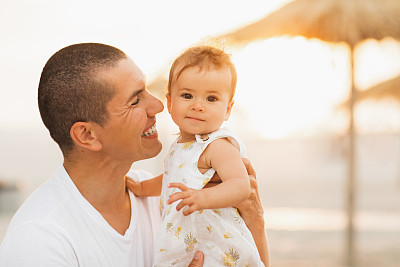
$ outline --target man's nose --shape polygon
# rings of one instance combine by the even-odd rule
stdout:
[[[164,106],[162,102],[157,98],[153,96],[153,95],[149,93],[149,98],[147,112],[149,117],[155,116],[158,113],[162,112],[164,108]]]

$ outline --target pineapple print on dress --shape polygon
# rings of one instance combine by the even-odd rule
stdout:
[[[184,150],[189,150],[193,149],[193,145],[195,141],[189,141],[191,142],[186,142],[183,147]]]
[[[166,232],[170,233],[168,232],[172,232],[173,228],[173,223],[167,223],[166,230],[165,228]]]
[[[181,227],[177,227],[177,230],[175,231],[175,235],[179,240],[180,237]]]
[[[235,213],[236,214],[234,218],[236,222],[240,224],[243,223],[244,223],[244,221],[240,215],[240,214],[237,208],[231,208],[234,209]]]
[[[210,178],[207,178],[206,180],[205,178],[202,184],[204,187],[210,180]]]
[[[188,236],[188,233],[185,237],[184,241],[186,245],[185,251],[188,252],[190,252],[194,250],[194,247],[197,242],[198,242],[196,238],[194,237],[193,236],[191,232],[190,232]]]
[[[220,257],[222,257],[223,265],[224,266],[231,266],[236,267],[237,265],[237,263],[240,258],[240,254],[232,249],[231,248],[228,252],[224,252],[224,254]]]
[[[209,134],[209,139],[204,141],[197,137],[195,142],[179,143],[179,138],[174,142],[166,156],[165,169],[165,174],[162,192],[163,206],[163,221],[156,245],[155,259],[154,264],[161,267],[182,266],[188,266],[196,250],[202,250],[207,260],[206,266],[244,266],[248,264],[253,267],[259,267],[263,266],[259,258],[254,241],[236,209],[231,207],[218,209],[197,211],[191,215],[184,216],[175,209],[178,203],[169,205],[165,203],[174,190],[179,191],[179,189],[173,189],[165,187],[171,182],[181,182],[190,188],[201,189],[213,176],[216,170],[210,169],[203,173],[198,170],[198,163],[200,156],[210,143],[216,139],[231,136],[229,131],[220,129],[215,132]],[[160,253],[159,249],[168,249]]]
[[[222,216],[221,210],[219,209],[213,209],[212,211],[216,214],[219,214],[217,215]]]
[[[232,233],[227,232],[224,234],[224,238],[227,239],[233,238],[233,237]]]

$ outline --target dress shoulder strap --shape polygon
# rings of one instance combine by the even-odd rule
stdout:
[[[196,139],[197,142],[206,145],[203,147],[205,147],[213,141],[220,138],[224,138],[228,139],[231,143],[235,145],[235,144],[239,146],[240,153],[242,157],[244,157],[246,152],[246,148],[242,142],[233,130],[227,127],[223,127],[209,134],[201,135],[195,135]]]

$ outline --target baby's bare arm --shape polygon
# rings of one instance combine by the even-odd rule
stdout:
[[[136,181],[135,180],[131,178],[126,176],[126,184],[129,190],[133,192],[136,196],[159,196],[161,193],[162,183],[162,179],[163,175],[161,174],[151,179],[140,182]]]
[[[268,245],[266,232],[265,229],[264,213],[264,209],[262,205],[257,182],[256,177],[256,173],[251,163],[247,158],[242,158],[243,162],[247,170],[250,179],[251,191],[250,197],[248,199],[236,206],[239,210],[241,216],[245,222],[253,237],[257,246],[261,259],[266,267],[270,267],[270,262]],[[214,182],[211,182],[206,185],[206,187],[211,187],[215,186],[221,182],[217,174],[215,174],[213,178]]]
[[[182,213],[188,215],[197,210],[206,209],[213,209],[229,207],[240,203],[248,198],[250,194],[250,187],[249,178],[245,167],[240,156],[239,150],[226,139],[217,139],[211,143],[203,153],[199,160],[199,166],[205,165],[209,168],[214,168],[223,182],[214,187],[200,190],[195,190],[187,187],[182,184],[176,183],[170,184],[170,187],[176,187],[183,191],[171,195],[167,203],[170,204],[178,200],[182,200],[177,206],[178,211],[185,206],[190,207]]]
[[[210,209],[221,208],[233,206],[245,200],[249,197],[251,191],[248,174],[246,168],[243,163],[239,150],[230,142],[226,139],[217,139],[210,144],[204,152],[200,160],[204,160],[207,165],[215,169],[222,181],[222,183],[217,186],[211,188],[203,189],[205,195],[207,208]]]

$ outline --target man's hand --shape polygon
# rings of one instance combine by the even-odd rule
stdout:
[[[188,266],[189,267],[202,267],[204,262],[204,256],[202,252],[198,251],[194,254],[194,258],[193,259]]]
[[[194,212],[194,211],[201,210],[206,208],[206,198],[204,194],[204,191],[200,190],[196,190],[188,187],[181,183],[171,183],[168,188],[178,188],[183,192],[178,192],[173,194],[168,197],[167,204],[169,205],[178,200],[182,200],[176,207],[177,211],[180,211],[183,207],[187,206],[187,208],[183,210],[183,215],[187,216]]]
[[[248,227],[250,228],[249,224],[256,221],[261,223],[264,228],[264,211],[259,193],[258,186],[256,179],[256,174],[254,169],[250,162],[247,158],[243,158],[243,162],[246,167],[249,176],[251,188],[251,193],[248,199],[236,206],[239,211],[241,216],[245,222]]]

